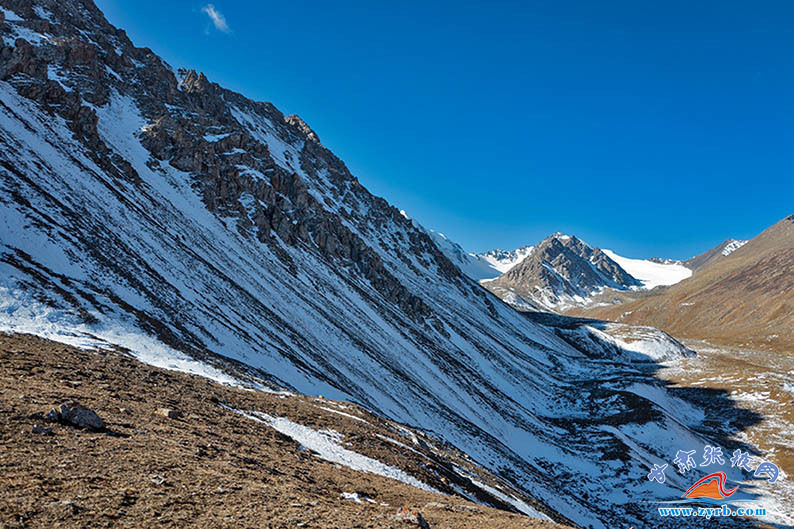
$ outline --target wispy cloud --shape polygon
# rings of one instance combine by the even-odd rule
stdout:
[[[207,15],[211,20],[216,29],[222,32],[227,33],[231,33],[231,29],[228,24],[223,14],[218,11],[213,4],[210,3],[202,7],[201,11]]]

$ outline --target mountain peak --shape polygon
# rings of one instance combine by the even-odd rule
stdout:
[[[543,239],[548,240],[555,239],[560,241],[564,241],[573,240],[578,241],[579,239],[572,235],[567,234],[560,232],[556,232]]]
[[[588,298],[607,287],[622,290],[638,287],[642,284],[627,272],[600,249],[591,247],[574,236],[560,233],[554,233],[546,238],[522,261],[494,280],[487,283],[487,287],[502,298],[508,292],[512,300],[517,294],[521,299],[519,303],[554,310],[584,303]]]
[[[290,114],[292,115],[285,116],[284,120],[288,123],[298,128],[299,131],[310,140],[316,143],[321,143],[319,137],[311,127],[301,118],[296,114]]]

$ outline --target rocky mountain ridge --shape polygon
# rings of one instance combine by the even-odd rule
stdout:
[[[693,272],[685,263],[677,260],[656,258],[644,259],[628,259],[609,250],[590,247],[575,237],[560,233],[552,234],[535,246],[525,246],[512,251],[494,250],[478,254],[467,252],[459,245],[442,234],[426,230],[440,250],[466,275],[480,282],[504,301],[521,310],[563,311],[570,308],[600,303],[620,303],[645,294],[641,291],[674,284],[690,276]],[[585,246],[569,253],[566,242],[549,247],[552,240],[563,241],[573,240]],[[526,270],[519,272],[520,267],[526,263]],[[542,246],[542,254],[534,253]]]
[[[736,250],[740,248],[749,241],[744,240],[728,239],[713,248],[703,253],[681,262],[681,264],[695,271],[700,269],[713,263],[719,262],[722,258],[726,257]]]

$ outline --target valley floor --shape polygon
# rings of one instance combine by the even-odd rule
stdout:
[[[481,504],[499,501],[453,480],[471,466],[463,455],[416,438],[411,431],[372,415],[354,405],[286,393],[270,393],[227,387],[201,377],[151,367],[117,351],[92,352],[26,335],[0,334],[0,527],[100,527],[359,528],[420,527],[411,512],[419,512],[430,528],[552,528],[558,525]],[[97,412],[105,422],[105,431],[90,431],[44,421],[42,416],[55,406],[73,400]],[[282,417],[282,426],[304,425],[346,462],[327,461],[269,425],[232,410],[260,413],[256,417]],[[398,479],[347,468],[357,458],[390,470]],[[461,495],[430,492],[403,482],[412,478],[429,489],[459,491]],[[169,418],[162,409],[179,411],[180,417]],[[51,433],[34,433],[34,426],[53,429]],[[499,483],[489,480],[490,489],[506,491]],[[462,495],[483,501],[471,502]]]
[[[769,510],[776,512],[776,522],[794,525],[794,355],[750,350],[733,347],[715,346],[705,342],[692,340],[683,342],[698,353],[697,357],[687,358],[665,363],[665,368],[660,371],[659,376],[681,387],[695,387],[710,388],[726,395],[740,407],[760,415],[762,420],[754,424],[746,425],[733,435],[738,440],[756,446],[786,474],[772,484],[760,479],[758,485],[770,499]]]

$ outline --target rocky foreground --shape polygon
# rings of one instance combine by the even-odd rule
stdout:
[[[446,468],[476,469],[463,455],[433,445],[433,441],[370,414],[355,405],[294,394],[259,392],[223,386],[203,378],[150,367],[119,352],[90,352],[24,335],[0,335],[0,465],[3,475],[0,497],[0,527],[158,527],[367,528],[407,527],[456,528],[549,528],[562,526],[517,514],[512,506],[490,507],[481,503],[499,504],[499,499],[461,479]],[[429,492],[387,477],[354,470],[322,459],[272,427],[236,413],[232,409],[254,411],[285,418],[318,431],[336,430],[345,448],[400,469],[430,487],[449,494]],[[76,415],[60,416],[63,409],[72,410],[75,402],[84,407],[88,422],[76,424]],[[490,485],[507,491],[503,484],[489,479]],[[477,503],[462,498],[460,494],[470,495]]]

